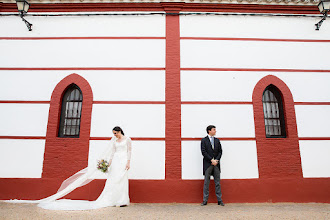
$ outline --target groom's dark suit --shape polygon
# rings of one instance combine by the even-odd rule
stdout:
[[[220,142],[220,140],[214,137],[214,148],[213,150],[212,145],[209,136],[207,136],[201,140],[201,150],[203,157],[203,172],[204,178],[203,199],[203,203],[205,203],[206,205],[209,195],[209,189],[210,177],[212,174],[214,178],[216,197],[217,195],[218,202],[222,202],[222,198],[220,182],[220,174],[221,170],[220,165],[220,161],[222,154],[222,148]],[[217,165],[216,166],[212,165],[211,160],[214,159],[219,161]]]
[[[211,160],[214,159],[220,161],[220,159],[222,155],[222,148],[219,139],[214,137],[214,149],[213,151],[211,143],[208,135],[201,140],[201,151],[204,158],[203,159],[203,175],[205,175],[205,171],[211,166]],[[220,163],[218,163],[217,166],[221,173]]]

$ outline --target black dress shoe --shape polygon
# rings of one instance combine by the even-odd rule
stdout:
[[[126,207],[128,205],[120,205],[120,207]]]
[[[203,206],[207,205],[207,202],[203,202],[202,201],[201,206]]]
[[[226,205],[222,202],[224,201],[218,201],[218,205],[224,206]]]

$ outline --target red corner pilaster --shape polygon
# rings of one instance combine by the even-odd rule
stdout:
[[[177,14],[182,8],[182,3],[162,3],[163,7],[167,14],[166,17],[166,86],[165,90],[166,94],[165,101],[165,106],[166,110],[165,117],[166,122],[165,126],[166,155],[165,172],[166,179],[174,179],[181,180],[181,105],[180,82],[180,32],[179,15]]]

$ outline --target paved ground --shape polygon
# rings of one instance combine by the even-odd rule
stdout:
[[[97,210],[85,211],[53,211],[41,209],[34,204],[11,204],[0,202],[0,219],[80,219],[141,219],[204,219],[265,219],[301,219],[330,220],[330,204],[310,203],[305,204],[289,203],[268,203],[246,204],[227,204],[224,208],[213,203],[203,207],[198,204],[182,204],[178,203],[162,204],[146,204],[136,203],[126,207],[110,207]]]

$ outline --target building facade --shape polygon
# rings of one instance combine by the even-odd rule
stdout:
[[[88,165],[96,165],[96,156],[107,147],[114,126],[120,126],[133,141],[131,169],[129,173],[131,202],[201,202],[203,181],[200,139],[206,136],[206,125],[215,124],[223,149],[221,181],[224,202],[330,202],[330,86],[330,21],[325,21],[319,31],[315,31],[315,25],[321,18],[316,1],[251,1],[227,2],[223,1],[151,2],[122,1],[118,2],[94,1],[31,1],[30,9],[25,18],[34,25],[29,32],[18,15],[15,2],[4,0],[0,6],[0,199],[39,199],[55,193],[63,180]],[[66,198],[95,200],[104,186],[104,176],[100,173],[96,180],[72,192]],[[63,127],[63,110],[72,103],[71,110],[80,113],[70,119],[71,131]],[[216,201],[216,196],[210,196],[210,202]],[[77,94],[72,100],[70,94]]]

